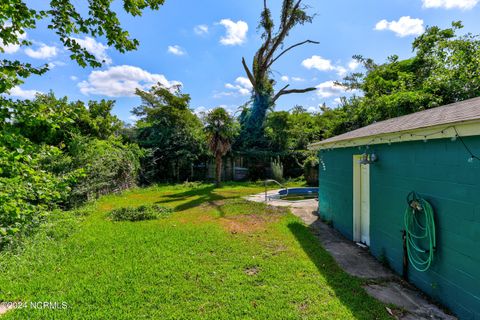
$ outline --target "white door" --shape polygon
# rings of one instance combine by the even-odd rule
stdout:
[[[360,241],[366,245],[370,245],[369,223],[370,223],[370,192],[369,165],[361,165],[360,172],[361,170],[360,177]]]

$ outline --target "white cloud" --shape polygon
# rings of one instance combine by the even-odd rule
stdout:
[[[307,81],[304,78],[292,76],[293,77],[290,77],[286,75],[285,75],[281,77],[281,81],[286,82],[291,81],[289,80],[296,82],[302,82]]]
[[[412,18],[409,16],[403,16],[397,21],[388,21],[384,19],[380,21],[376,24],[374,29],[379,31],[384,30],[389,30],[395,33],[398,37],[403,37],[411,35],[418,35],[422,34],[425,30],[424,26],[424,22],[422,19]]]
[[[186,54],[186,51],[184,49],[177,45],[172,45],[174,46],[168,46],[168,52],[174,55],[181,56]]]
[[[25,90],[18,86],[15,86],[9,90],[9,95],[23,99],[34,99],[37,94],[41,94],[42,92],[35,90]]]
[[[108,46],[96,41],[94,38],[88,37],[83,38],[85,39],[75,38],[71,38],[74,40],[83,48],[98,59],[98,60],[102,61],[107,65],[112,63],[112,59],[108,56],[107,52]]]
[[[83,94],[87,95],[91,94],[102,95],[110,97],[131,97],[135,95],[135,90],[136,88],[147,90],[153,85],[159,83],[167,87],[170,87],[174,85],[181,85],[181,83],[177,81],[168,81],[165,76],[160,74],[153,74],[138,67],[127,65],[109,67],[107,70],[99,71],[92,71],[88,77],[88,80],[80,82],[78,86]]]
[[[302,66],[308,69],[316,69],[320,71],[334,71],[340,76],[344,76],[346,75],[348,70],[344,67],[339,65],[335,65],[329,60],[317,55],[313,55],[313,56],[302,61]]]
[[[202,24],[203,25],[198,25],[194,27],[194,32],[198,35],[205,35],[209,33],[209,29],[208,25]]]
[[[58,49],[54,46],[49,46],[45,44],[41,43],[40,43],[38,48],[35,50],[31,48],[26,48],[25,50],[25,54],[32,58],[39,59],[48,59],[54,57],[58,54]]]
[[[464,10],[466,10],[474,8],[480,0],[422,0],[423,6],[425,8],[440,8],[451,9],[456,8]]]
[[[353,71],[357,69],[360,65],[360,64],[357,60],[353,59],[349,62],[348,67],[348,69],[351,71]]]
[[[242,77],[237,77],[234,84],[229,83],[225,84],[225,88],[233,90],[236,90],[240,95],[247,96],[251,93],[253,87],[248,78]],[[222,95],[229,95],[231,94],[225,93]]]
[[[214,98],[216,99],[224,97],[233,96],[235,95],[235,92],[214,92],[213,97]]]
[[[292,81],[301,82],[307,81],[303,78],[299,77],[291,77]]]
[[[302,66],[303,66],[308,69],[316,69],[320,71],[330,71],[335,69],[330,60],[322,58],[323,57],[316,55],[314,55],[310,58],[306,59],[302,61]]]
[[[20,49],[20,45],[18,44],[12,44],[4,45],[3,41],[0,38],[0,46],[6,54],[11,54],[15,53]],[[26,39],[27,35],[27,33],[26,32],[22,33],[16,32],[16,35],[19,41]],[[8,27],[12,25],[9,23],[7,23],[3,26]]]
[[[248,24],[245,22],[240,20],[236,22],[229,19],[223,19],[218,23],[222,25],[226,28],[226,35],[220,39],[220,43],[224,45],[240,45],[246,42],[248,29]]]
[[[2,48],[4,53],[8,54],[12,54],[16,52],[20,49],[20,45],[16,44],[14,44],[4,45],[2,41],[0,39],[0,47]]]
[[[316,86],[317,90],[317,95],[323,98],[327,98],[340,95],[346,91],[346,89],[344,86],[335,84],[335,82],[333,81],[326,81]]]
[[[70,79],[73,81],[77,81],[78,79],[78,77],[73,75],[69,77],[71,78]]]
[[[336,69],[338,75],[342,77],[346,75],[348,71],[345,67],[341,66],[337,66]]]

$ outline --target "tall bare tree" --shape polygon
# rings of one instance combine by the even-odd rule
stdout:
[[[295,48],[305,44],[317,44],[320,42],[309,40],[305,40],[284,48],[284,42],[290,31],[297,25],[301,25],[312,22],[314,16],[306,13],[307,6],[303,5],[301,0],[283,0],[279,26],[276,31],[271,15],[271,12],[267,5],[267,0],[264,0],[264,7],[262,11],[259,25],[259,29],[263,29],[262,34],[263,43],[254,56],[251,70],[247,64],[245,58],[242,58],[242,63],[248,78],[253,86],[253,106],[245,116],[242,122],[242,134],[249,137],[241,137],[248,145],[248,141],[258,141],[263,136],[263,126],[265,119],[266,111],[274,106],[277,99],[283,95],[295,93],[303,93],[315,90],[317,88],[312,87],[300,89],[290,89],[289,83],[276,92],[274,91],[275,80],[273,79],[270,71],[273,64],[286,53]]]

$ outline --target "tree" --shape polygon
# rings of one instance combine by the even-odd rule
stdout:
[[[336,121],[335,127],[330,131],[337,134],[379,121],[471,98],[480,96],[480,40],[478,35],[467,34],[462,36],[455,35],[457,31],[463,27],[460,22],[453,22],[451,28],[441,29],[435,26],[427,28],[425,32],[415,39],[412,45],[415,55],[402,61],[395,55],[390,56],[385,64],[377,64],[371,59],[367,59],[361,56],[354,56],[364,66],[365,72],[352,74],[346,77],[343,84],[350,89],[355,89],[363,91],[363,97],[355,97],[344,100],[344,104],[334,112],[343,121]]]
[[[289,132],[289,136],[291,137],[290,148],[297,150],[305,150],[308,148],[308,144],[314,141],[319,139],[319,137],[322,127],[319,123],[315,121],[317,115],[309,112],[301,106],[296,106],[290,111],[289,124],[290,127]]]
[[[231,148],[232,142],[237,132],[237,127],[233,117],[231,117],[225,109],[219,107],[214,109],[208,113],[205,119],[205,132],[207,136],[208,146],[215,159],[215,174],[217,187],[220,186],[221,180],[222,158]]]
[[[79,65],[84,67],[88,65],[95,67],[101,66],[102,62],[80,45],[74,38],[80,35],[96,37],[105,36],[108,44],[120,52],[135,50],[139,44],[138,40],[130,38],[129,33],[121,27],[117,14],[112,7],[112,0],[88,0],[88,8],[75,4],[70,0],[51,0],[47,10],[38,10],[20,0],[3,0],[0,4],[0,53],[4,52],[6,46],[28,46],[33,43],[25,38],[26,30],[37,28],[37,22],[45,19],[49,20],[48,28],[55,32],[65,48],[71,52],[71,59],[76,61]],[[17,85],[22,83],[22,78],[26,78],[32,74],[42,74],[48,70],[48,66],[35,67],[30,64],[15,60],[3,59],[0,63],[0,94],[5,92]],[[123,0],[123,7],[125,12],[133,16],[140,16],[143,10],[147,8],[158,10],[165,0]]]
[[[36,144],[44,143],[57,146],[61,144],[68,144],[74,135],[81,135],[93,138],[105,139],[118,133],[122,127],[122,123],[116,116],[110,114],[115,102],[110,100],[92,101],[88,101],[88,108],[83,101],[70,102],[67,97],[58,98],[51,92],[47,94],[37,95],[33,101],[28,100],[10,101],[9,107],[5,115],[9,121],[9,127]]]
[[[269,141],[269,149],[275,152],[282,152],[287,150],[289,146],[289,128],[290,130],[289,121],[290,115],[288,111],[278,111],[276,112],[272,112],[267,115],[265,125],[265,133],[266,137]]]
[[[140,119],[136,125],[137,129],[136,139],[139,145],[150,150],[151,155],[145,159],[144,168],[144,179],[148,182],[155,180],[178,180],[191,177],[193,162],[199,158],[204,152],[204,139],[202,123],[189,107],[190,95],[182,93],[179,86],[166,87],[159,84],[154,86],[148,91],[137,90],[136,93],[141,99],[143,103],[131,112]]]
[[[306,40],[292,45],[283,50],[284,42],[290,31],[298,24],[302,25],[311,22],[313,17],[306,13],[307,7],[302,4],[302,0],[283,0],[283,3],[278,30],[274,31],[274,24],[266,0],[264,0],[264,7],[260,17],[259,29],[263,30],[262,35],[263,43],[258,50],[253,58],[252,69],[248,67],[244,57],[242,63],[248,78],[252,85],[253,89],[253,105],[251,109],[242,120],[242,136],[247,146],[257,141],[263,137],[263,127],[267,110],[273,107],[278,98],[283,95],[295,93],[303,93],[317,89],[313,87],[301,89],[290,89],[288,84],[275,93],[274,87],[275,81],[271,76],[271,69],[273,64],[281,57],[289,51],[304,44],[311,43],[318,44],[318,42],[310,40]]]
[[[427,28],[425,33],[416,38],[412,44],[416,54],[415,58],[421,66],[421,73],[425,79],[423,87],[431,94],[441,98],[441,104],[451,103],[471,98],[480,96],[480,36],[469,33],[461,36],[457,35],[457,31],[463,28],[462,22],[456,21],[452,23],[451,28],[441,29],[435,26]]]

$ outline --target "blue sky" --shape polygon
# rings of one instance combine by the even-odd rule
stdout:
[[[81,68],[69,59],[69,54],[60,44],[53,33],[42,22],[37,30],[27,30],[27,38],[35,43],[31,49],[8,46],[0,58],[16,58],[36,64],[51,63],[52,69],[41,77],[31,77],[21,86],[12,90],[11,95],[20,98],[28,98],[37,91],[42,92],[53,90],[57,96],[67,96],[73,100],[84,100],[113,99],[117,101],[114,111],[121,119],[128,122],[132,121],[130,110],[139,104],[139,99],[132,94],[135,87],[146,89],[153,83],[159,81],[165,84],[183,83],[183,91],[192,96],[191,108],[197,111],[223,106],[233,111],[249,99],[249,86],[240,62],[243,55],[249,63],[261,41],[257,31],[258,18],[264,2],[260,0],[201,0],[166,0],[160,11],[146,11],[142,17],[134,18],[122,13],[120,17],[124,27],[141,42],[137,51],[121,54],[105,45],[105,38],[93,39],[78,35],[82,45],[107,62],[101,69]],[[276,110],[288,110],[297,105],[302,105],[312,111],[318,110],[318,106],[324,102],[333,107],[340,96],[345,95],[341,87],[333,87],[333,81],[340,80],[345,73],[358,68],[351,60],[351,56],[358,53],[382,63],[388,55],[396,54],[403,58],[411,56],[411,41],[427,26],[436,25],[447,28],[453,20],[462,20],[465,26],[464,31],[480,35],[480,0],[392,0],[388,1],[372,0],[367,1],[347,0],[325,1],[303,0],[311,7],[309,12],[318,14],[313,23],[297,27],[286,41],[286,46],[308,39],[320,41],[320,45],[305,45],[294,50],[280,59],[272,68],[279,87],[289,83],[292,88],[315,86],[319,90],[305,94],[292,94],[278,99]],[[270,0],[269,5],[275,18],[279,16],[281,0]],[[121,4],[118,0],[115,5],[121,8]]]

